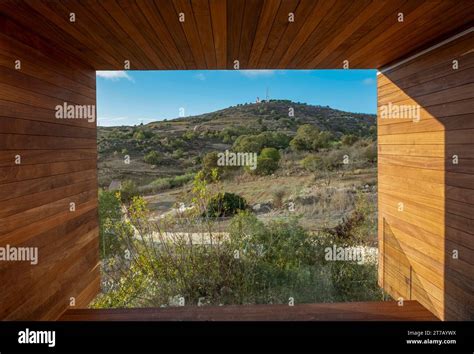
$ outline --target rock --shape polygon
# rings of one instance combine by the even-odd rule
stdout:
[[[254,205],[253,204],[252,209],[257,213],[267,213],[271,211],[272,211],[272,204],[270,203],[258,203]]]

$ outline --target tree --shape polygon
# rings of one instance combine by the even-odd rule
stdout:
[[[332,135],[329,131],[324,131],[320,132],[319,129],[310,124],[304,124],[299,127],[295,136],[291,141],[290,145],[293,150],[297,150],[302,151],[302,150],[311,151],[318,151],[319,149],[328,147],[332,139]]]
[[[294,150],[306,150],[310,151],[313,150],[313,145],[314,141],[318,140],[319,134],[319,130],[312,125],[308,124],[304,124],[299,127],[295,136],[290,143],[291,148]]]
[[[291,139],[288,135],[280,132],[274,132],[266,131],[256,135],[242,135],[237,138],[233,145],[233,150],[237,152],[252,152],[259,153],[263,148],[270,147],[278,149],[284,149],[288,147]]]

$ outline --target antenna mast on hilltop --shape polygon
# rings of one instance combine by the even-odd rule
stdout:
[[[267,86],[266,91],[266,102],[269,102],[269,89]]]

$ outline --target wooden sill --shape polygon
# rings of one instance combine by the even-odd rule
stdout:
[[[63,321],[373,321],[377,320],[388,321],[437,321],[438,319],[417,301],[405,301],[403,306],[398,306],[396,301],[387,301],[383,302],[357,302],[335,303],[299,304],[294,306],[280,305],[244,305],[210,306],[199,307],[195,306],[162,308],[105,309],[69,309],[58,320]]]

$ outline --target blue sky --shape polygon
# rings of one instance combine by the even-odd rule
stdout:
[[[104,126],[131,125],[179,117],[180,108],[184,108],[185,115],[190,116],[214,111],[245,102],[255,102],[257,96],[264,100],[267,87],[270,99],[286,99],[317,105],[322,105],[351,112],[376,113],[376,70],[243,70],[215,71],[194,70],[184,71],[97,71],[97,100],[98,124]]]

